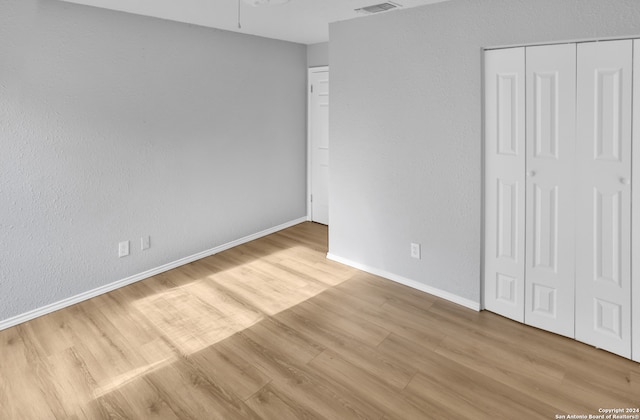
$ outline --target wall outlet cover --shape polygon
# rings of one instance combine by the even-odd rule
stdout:
[[[129,241],[124,241],[119,243],[118,248],[118,256],[121,258],[129,255],[130,252]]]
[[[411,243],[411,257],[416,259],[420,259],[421,257],[421,248],[420,244],[416,243]]]
[[[145,250],[150,248],[150,236],[143,236],[141,239],[141,250]]]

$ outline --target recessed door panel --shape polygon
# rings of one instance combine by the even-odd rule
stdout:
[[[593,216],[594,239],[593,241],[595,257],[593,261],[593,281],[602,282],[609,282],[621,288],[621,275],[622,257],[621,253],[622,215],[622,195],[621,191],[617,191],[610,193],[603,193],[594,188],[594,205]]]
[[[533,219],[533,267],[537,269],[548,270],[553,273],[557,273],[558,267],[558,250],[559,246],[558,227],[558,197],[559,189],[557,185],[549,187],[542,186],[538,184],[533,185],[534,190],[531,216]]]
[[[532,312],[538,315],[546,316],[554,319],[557,315],[557,288],[549,287],[534,283],[532,288],[533,292],[533,307]]]
[[[496,294],[495,298],[503,304],[514,305],[514,306],[518,304],[518,298],[517,300],[518,290],[518,283],[517,279],[503,274],[497,273],[496,278]]]
[[[531,111],[534,113],[533,118],[533,137],[530,141],[534,141],[534,158],[558,159],[558,145],[560,133],[559,106],[559,90],[560,76],[559,71],[548,72],[540,71],[532,71],[533,83],[534,85],[532,90],[533,94],[534,107]],[[530,63],[530,69],[532,64],[538,65],[538,62]],[[535,51],[532,47],[529,51]],[[566,78],[571,75],[565,75]]]
[[[497,250],[496,257],[509,259],[517,264],[518,250],[518,240],[519,200],[520,194],[517,182],[510,180],[503,181],[502,179],[497,179],[497,201],[496,205],[497,211]]]
[[[632,41],[626,40],[578,44],[577,115],[576,179],[576,260],[576,339],[627,357],[631,356],[631,198],[631,106],[632,74]]]
[[[496,121],[498,140],[498,154],[517,156],[518,152],[518,108],[517,104],[518,96],[518,75],[511,73],[498,73],[497,77],[497,121]]]
[[[594,133],[595,137],[594,148],[594,158],[597,160],[604,160],[619,161],[621,144],[623,131],[621,126],[623,122],[622,117],[622,68],[610,69],[595,69],[596,83],[594,87],[595,97],[595,108]]]
[[[486,51],[485,56],[485,110],[486,114],[485,137],[485,157],[486,161],[485,184],[485,245],[484,304],[485,308],[505,316],[522,322],[524,318],[524,219],[525,215],[524,174],[522,170],[525,161],[524,144],[525,135],[524,112],[524,48]]]
[[[525,323],[570,337],[574,337],[574,306],[575,260],[574,255],[575,239],[574,212],[575,94],[576,48],[574,44],[526,47],[527,100],[526,179],[526,216]]]
[[[600,334],[618,340],[623,340],[622,329],[622,321],[621,317],[622,313],[622,305],[595,298],[593,298],[595,318],[594,329]]]

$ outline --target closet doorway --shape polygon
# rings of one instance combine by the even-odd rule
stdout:
[[[640,225],[640,207],[632,204],[632,165],[640,172],[639,146],[632,148],[632,101],[640,108],[640,94],[633,95],[634,50],[640,51],[640,40],[617,40],[485,50],[485,238],[484,305],[486,309],[526,324],[564,335],[629,358],[640,359],[640,282],[632,271],[632,240],[640,248],[640,228],[632,236],[632,226]],[[640,139],[640,112],[635,113],[636,138]],[[640,63],[635,66],[636,92],[640,83]]]
[[[308,206],[310,220],[327,225],[329,224],[329,67],[324,67],[309,68],[308,79],[309,88],[308,113]]]

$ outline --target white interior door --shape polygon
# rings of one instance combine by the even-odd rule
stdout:
[[[577,86],[577,135],[576,172],[577,176],[576,249],[576,339],[627,357],[631,357],[631,290],[630,283],[631,189],[630,185],[631,167],[631,102],[632,80],[632,40],[584,43],[578,45]]]
[[[524,251],[525,187],[524,183],[525,149],[525,48],[520,48],[485,51],[485,242],[484,305],[487,309],[520,322],[524,322]]]
[[[634,186],[633,191],[632,216],[632,261],[636,264],[632,266],[632,302],[634,302],[632,310],[632,332],[633,340],[632,344],[633,354],[633,359],[640,362],[640,191],[637,186],[640,186],[640,40],[634,40],[634,101],[633,110],[634,114],[633,119],[633,162],[634,162],[632,182]]]
[[[329,225],[329,137],[328,133],[329,93],[329,67],[309,68],[309,102],[308,119],[309,141],[309,204],[311,221]]]
[[[574,192],[576,45],[571,44],[526,47],[526,113],[527,117],[526,140],[526,257],[525,280],[525,323],[566,336],[574,337],[575,234],[574,223],[575,213]]]

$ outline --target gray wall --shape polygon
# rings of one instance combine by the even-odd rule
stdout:
[[[308,67],[328,66],[329,62],[329,42],[322,42],[324,43],[319,43],[307,45],[307,63]]]
[[[330,253],[342,258],[437,288],[476,302],[480,300],[481,256],[482,121],[481,47],[603,37],[640,35],[640,3],[636,0],[453,0],[419,8],[335,23],[330,26],[331,99],[330,118],[331,157],[330,208]],[[422,260],[410,259],[410,242],[422,242]]]
[[[0,321],[306,215],[306,46],[214,30],[49,0],[1,0],[0,13]],[[132,256],[117,258],[117,242],[132,240]],[[139,243],[141,235],[151,235],[152,249],[141,253]]]

